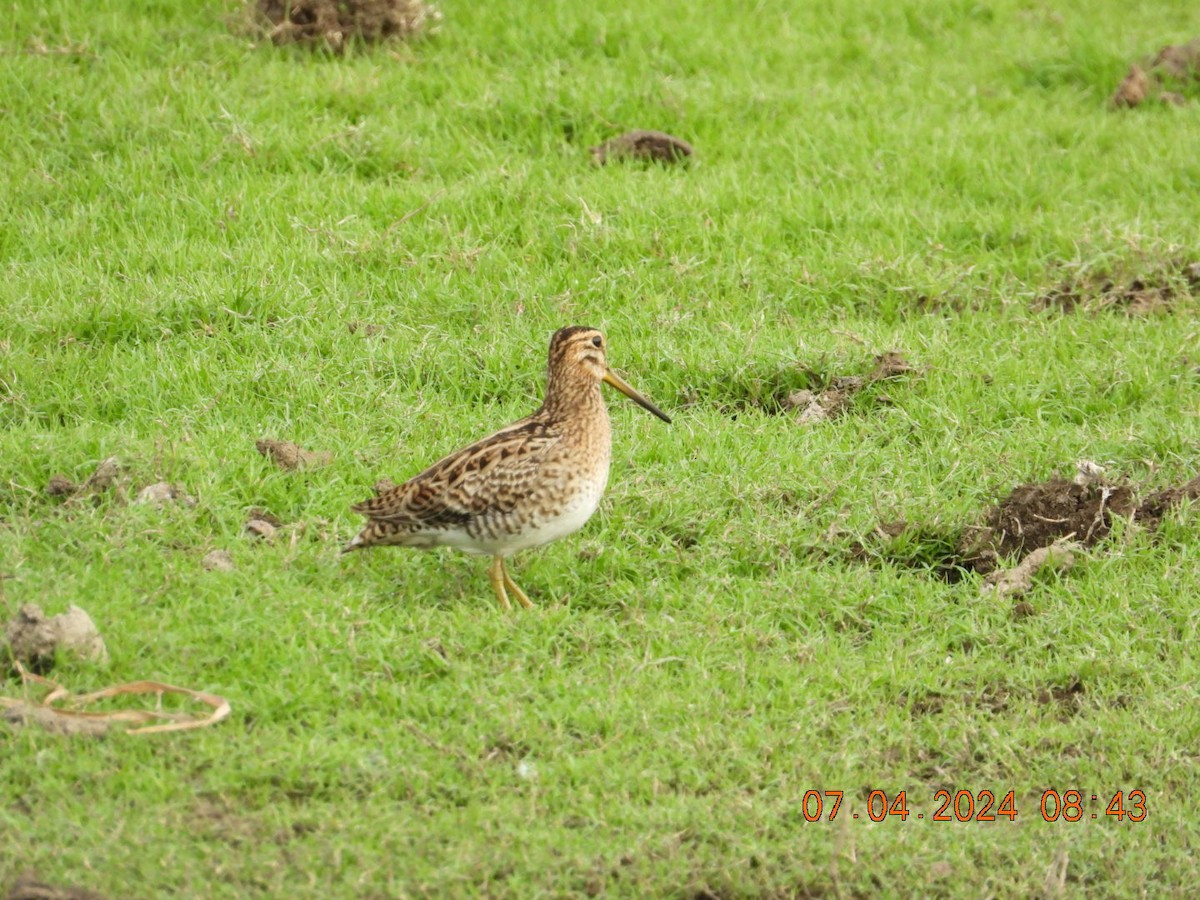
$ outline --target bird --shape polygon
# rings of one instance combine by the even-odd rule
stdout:
[[[534,605],[506,570],[505,560],[515,553],[554,541],[581,529],[598,507],[608,479],[611,456],[611,426],[601,387],[605,382],[669,425],[670,417],[620,377],[607,365],[607,340],[597,328],[576,325],[559,328],[550,340],[546,389],[542,405],[530,415],[438,461],[410,479],[350,508],[368,519],[360,531],[344,548],[343,552],[388,545],[427,549],[446,546],[472,554],[492,556],[487,577],[502,609],[512,610],[509,592],[527,609]]]

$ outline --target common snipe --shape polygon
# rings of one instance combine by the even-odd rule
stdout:
[[[351,508],[369,520],[343,552],[378,545],[397,545],[425,549],[446,545],[470,553],[492,555],[489,579],[501,606],[510,610],[509,591],[528,609],[533,604],[506,571],[504,559],[521,550],[544,544],[579,530],[595,512],[607,482],[611,451],[611,428],[600,386],[605,381],[668,424],[670,418],[613,372],[606,363],[604,335],[592,327],[572,326],[558,330],[550,341],[547,391],[542,405],[535,413],[441,460],[409,480]]]

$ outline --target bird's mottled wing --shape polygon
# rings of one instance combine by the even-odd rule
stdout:
[[[445,458],[406,482],[352,507],[357,512],[374,521],[405,523],[428,528],[451,527],[464,524],[473,518],[491,512],[510,512],[535,482],[546,452],[560,440],[560,435],[535,418],[517,423]]]

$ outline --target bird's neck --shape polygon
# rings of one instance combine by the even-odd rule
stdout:
[[[542,409],[544,415],[551,419],[585,419],[591,417],[596,417],[607,421],[607,413],[599,382],[591,378],[570,377],[575,373],[557,373],[550,376]]]

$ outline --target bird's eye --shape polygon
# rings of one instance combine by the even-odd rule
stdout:
[[[602,337],[598,335],[592,338],[592,344],[599,349],[602,345]]]

